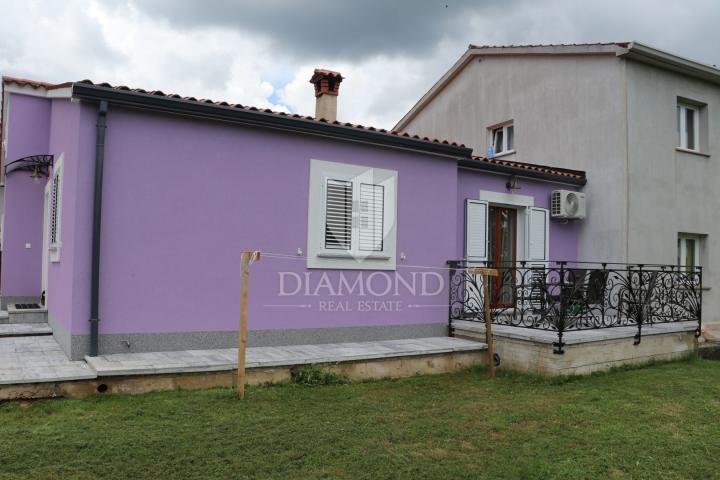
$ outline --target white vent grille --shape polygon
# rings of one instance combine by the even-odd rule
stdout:
[[[556,216],[560,216],[562,213],[562,195],[561,191],[553,191],[551,197],[551,215],[555,217]]]
[[[352,207],[353,187],[352,182],[338,180],[328,179],[326,186],[326,215],[325,238],[325,248],[332,249],[350,250],[351,246],[352,232]]]

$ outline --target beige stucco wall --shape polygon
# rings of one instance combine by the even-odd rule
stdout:
[[[510,119],[514,120],[516,153],[505,158],[519,161],[586,170],[588,179],[587,187],[588,217],[581,224],[580,259],[591,261],[619,261],[675,264],[677,260],[677,234],[681,232],[708,235],[701,253],[705,283],[703,316],[706,322],[720,322],[720,228],[720,86],[677,73],[611,55],[561,56],[501,56],[473,60],[409,123],[405,131],[464,142],[478,153],[486,152],[490,142],[487,127]],[[705,120],[708,130],[707,157],[676,151],[676,105],[679,96],[708,104]]]
[[[720,321],[719,266],[720,260],[720,86],[636,62],[627,63],[629,153],[629,229],[628,240],[630,256],[637,261],[675,263],[677,258],[677,237],[679,232],[708,235],[700,258],[704,268],[704,284],[711,289],[703,292],[703,314],[705,322]],[[707,115],[704,119],[708,134],[707,156],[677,151],[676,108],[678,96],[707,104]]]
[[[460,141],[475,149],[478,154],[485,153],[490,143],[487,127],[511,119],[515,125],[515,154],[506,157],[511,160],[586,170],[589,184],[585,187],[588,203],[588,219],[584,221],[580,243],[580,258],[589,261],[626,261],[626,146],[624,74],[624,62],[613,55],[597,56],[496,56],[473,59],[453,81],[406,126],[408,132]]]

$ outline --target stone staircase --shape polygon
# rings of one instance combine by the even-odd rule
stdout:
[[[7,337],[37,336],[40,335],[52,335],[52,330],[47,322],[47,310],[44,308],[17,309],[15,305],[9,305],[7,311],[0,311],[0,338]]]

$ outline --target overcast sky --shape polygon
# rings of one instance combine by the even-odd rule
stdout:
[[[637,40],[708,64],[720,64],[720,0],[687,0],[679,2],[644,0],[579,1],[575,0],[499,0],[477,1],[449,0],[353,0],[345,1],[275,0],[250,1],[210,0],[92,0],[30,1],[0,0],[0,74],[54,82],[87,79],[103,82],[310,114],[314,112],[314,98],[309,80],[313,67],[333,68],[347,76],[341,87],[338,117],[342,120],[389,128],[393,126],[424,92],[457,60],[469,44],[560,43]]]

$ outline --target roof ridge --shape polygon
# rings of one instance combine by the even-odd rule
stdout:
[[[517,44],[503,44],[499,45],[497,44],[493,45],[485,44],[469,44],[468,49],[500,48],[524,48],[547,47],[561,47],[584,46],[605,46],[616,45],[625,48],[632,42],[629,41],[625,41],[621,42],[591,42],[569,43],[561,43]]]

